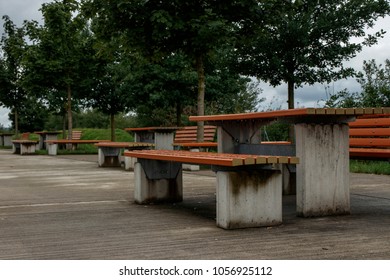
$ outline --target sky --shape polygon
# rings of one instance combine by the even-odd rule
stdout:
[[[355,79],[344,79],[328,85],[320,84],[316,84],[312,86],[305,86],[295,90],[295,107],[321,107],[327,98],[327,92],[337,92],[346,88],[351,92],[360,92],[360,86]],[[367,31],[371,33],[382,28],[388,32],[383,39],[381,39],[377,45],[365,49],[350,61],[345,62],[345,66],[350,66],[357,70],[362,70],[364,60],[376,59],[377,64],[384,63],[386,59],[390,59],[389,51],[390,49],[390,16],[377,21],[374,29]],[[0,0],[0,16],[8,15],[17,26],[21,26],[24,20],[36,20],[41,22],[42,16],[39,10],[43,3],[52,2],[48,0]],[[282,85],[274,88],[262,82],[260,85],[263,91],[261,97],[266,98],[266,101],[260,104],[260,109],[264,110],[276,108],[287,109],[287,85]],[[7,127],[11,125],[8,117],[9,110],[4,108],[0,107],[0,126]],[[3,20],[1,19],[0,33],[3,33]],[[330,89],[326,90],[327,86]]]

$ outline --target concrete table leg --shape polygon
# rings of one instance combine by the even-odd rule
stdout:
[[[21,155],[30,154],[34,154],[36,150],[36,144],[21,144],[20,147],[20,153]]]
[[[169,162],[165,162],[142,160],[138,159],[138,162],[135,163],[134,170],[135,185],[134,196],[135,202],[141,204],[165,202],[181,202],[183,199],[183,185],[181,164],[178,164]]]
[[[120,153],[121,149],[120,148],[110,147],[99,147],[98,150],[98,163],[99,167],[119,167],[121,166],[120,157]]]
[[[50,155],[55,155],[53,156],[57,155],[58,144],[54,143],[50,143],[48,144],[47,145],[48,154]]]
[[[300,158],[300,162],[297,166],[297,214],[304,217],[333,215],[350,213],[349,172],[349,128],[347,124],[331,124],[327,125],[311,124],[296,124],[296,155]]]
[[[282,223],[282,173],[278,170],[261,170],[257,171],[243,172],[217,171],[217,226],[225,229],[244,228],[250,227],[269,226],[277,225]]]

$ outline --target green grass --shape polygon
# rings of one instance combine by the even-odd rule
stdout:
[[[375,174],[386,175],[390,175],[390,162],[388,161],[377,161],[357,160],[351,160],[350,163],[350,171],[356,173],[364,173]]]

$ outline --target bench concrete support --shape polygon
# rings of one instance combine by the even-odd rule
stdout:
[[[297,214],[304,217],[333,215],[350,213],[349,176],[349,128],[347,124],[331,124],[327,125],[311,124],[295,124],[296,136],[296,154],[300,159],[300,163],[297,167]]]
[[[243,171],[237,172],[221,171],[217,171],[217,225],[222,228],[229,229],[253,227],[278,225],[282,223],[282,173],[278,170],[258,170],[249,172]]]
[[[124,157],[124,162],[125,170],[130,171],[134,170],[135,166],[136,161],[137,163],[137,158],[129,157]]]
[[[30,154],[34,154],[36,150],[36,143],[13,143],[12,148],[12,152],[15,154],[25,155]]]
[[[135,202],[141,204],[167,202],[181,202],[183,199],[183,184],[181,163],[165,162],[161,161],[138,159],[134,167],[135,187],[134,196]]]
[[[3,146],[12,146],[12,135],[4,135],[3,138]]]
[[[174,140],[174,133],[172,132],[157,132],[156,130],[155,135],[155,149],[162,150],[173,150],[173,146],[172,144]]]
[[[98,163],[99,167],[120,167],[121,165],[120,157],[121,153],[121,148],[111,147],[99,147],[98,150]]]
[[[47,151],[48,151],[48,155],[51,155],[55,156],[57,155],[58,145],[57,143],[46,143]]]

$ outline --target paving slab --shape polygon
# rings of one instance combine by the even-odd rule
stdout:
[[[184,201],[178,204],[138,205],[133,202],[133,173],[120,168],[100,168],[97,164],[97,155],[45,156],[23,156],[11,154],[11,150],[0,150],[0,259],[35,259],[39,260],[56,259],[96,260],[101,259],[181,259],[185,260],[278,259],[296,260],[309,259],[390,259],[390,176],[363,174],[351,174],[351,215],[315,218],[302,218],[295,215],[295,196],[283,196],[283,224],[279,226],[233,230],[224,230],[215,226],[215,176],[211,171],[184,172]]]

